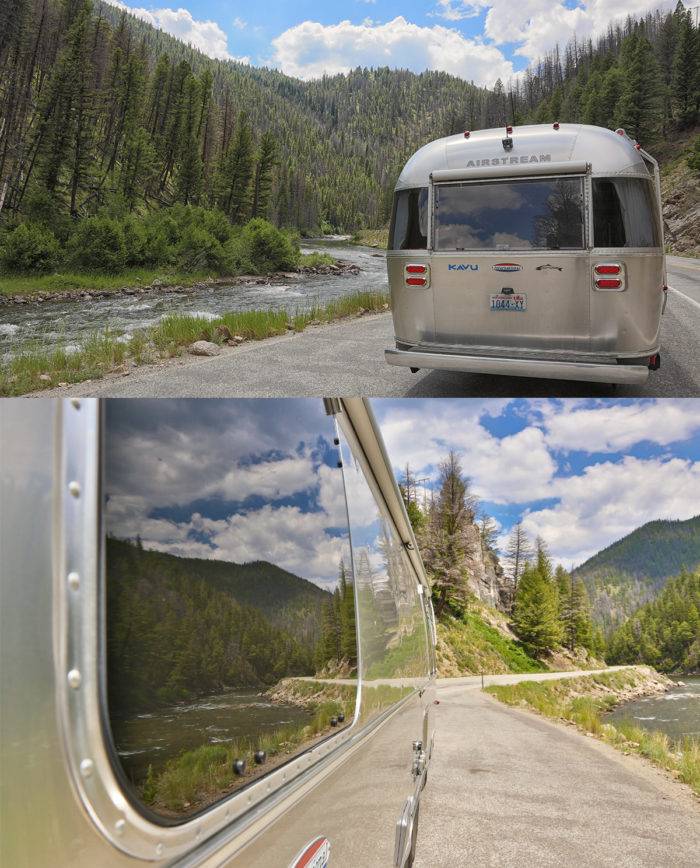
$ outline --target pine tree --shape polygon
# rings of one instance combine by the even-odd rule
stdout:
[[[354,587],[352,582],[348,582],[344,563],[341,560],[340,569],[340,656],[348,661],[352,667],[357,667],[357,644],[355,610]]]
[[[527,649],[533,654],[540,655],[555,648],[561,640],[561,627],[559,619],[557,596],[555,586],[543,576],[537,568],[528,564],[524,569],[518,585],[513,614],[513,627]]]
[[[278,160],[277,145],[275,137],[271,132],[266,132],[261,139],[255,169],[253,185],[251,212],[251,218],[261,217],[266,218],[268,214],[268,210],[273,182],[273,172]]]
[[[422,553],[431,581],[438,618],[448,604],[462,605],[468,597],[467,583],[469,570],[475,558],[469,531],[475,518],[476,500],[470,492],[469,481],[463,474],[456,453],[450,452],[448,456],[439,466],[439,484],[438,493],[430,509],[422,538]]]
[[[520,578],[527,562],[533,553],[532,548],[525,532],[521,520],[513,526],[507,545],[505,557],[507,565],[507,574],[510,580],[511,588],[510,596],[512,605],[515,598]]]
[[[625,78],[621,97],[616,108],[618,122],[631,137],[644,144],[654,141],[661,128],[663,104],[663,84],[660,70],[651,45],[644,35],[630,37],[629,62],[623,67]]]
[[[243,222],[248,213],[250,202],[250,188],[253,175],[254,155],[252,133],[246,115],[241,113],[238,120],[235,135],[221,165],[220,174],[220,205],[224,211],[234,223]]]
[[[693,25],[690,11],[679,17],[676,49],[673,57],[671,85],[673,111],[682,127],[692,125],[696,117],[700,67],[700,43],[697,32]]]

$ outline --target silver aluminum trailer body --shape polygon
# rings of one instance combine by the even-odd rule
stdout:
[[[435,141],[420,149],[407,163],[397,183],[387,261],[393,313],[396,347],[386,351],[387,363],[409,367],[607,382],[642,383],[659,363],[660,319],[665,302],[666,284],[658,164],[623,133],[586,125],[552,124],[477,131]]]
[[[354,722],[192,817],[176,822],[158,821],[127,793],[109,748],[109,720],[105,706],[105,613],[104,538],[100,513],[105,412],[98,401],[4,400],[0,422],[2,535],[0,539],[1,647],[0,697],[2,702],[0,814],[2,818],[1,863],[14,868],[157,865],[292,866],[316,838],[322,850],[313,865],[325,864],[324,848],[330,846],[330,865],[406,865],[411,863],[421,790],[425,784],[433,736],[431,716],[434,694],[434,624],[425,572],[381,436],[368,404],[359,399],[329,402],[316,411],[338,433],[350,516],[377,509],[406,578],[402,593],[410,595],[420,622],[420,673],[390,682],[401,687],[401,697],[371,714],[363,714],[363,696],[381,683],[363,669],[365,610],[358,608],[360,695]],[[371,493],[371,498],[352,503],[358,491]]]

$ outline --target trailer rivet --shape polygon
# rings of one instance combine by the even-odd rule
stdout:
[[[78,572],[70,572],[67,578],[68,584],[72,591],[78,590],[80,585],[80,578]]]
[[[80,770],[81,774],[85,779],[91,776],[94,770],[94,762],[90,759],[83,759],[80,764]]]
[[[71,399],[71,405],[72,405],[74,409],[79,410],[81,406],[80,400],[79,400],[75,398]]]
[[[158,856],[162,856],[164,849],[162,842],[157,844],[156,849],[156,855]]]
[[[126,822],[123,818],[118,820],[115,824],[115,831],[117,835],[122,835],[125,830],[126,826]]]
[[[68,490],[73,497],[78,498],[81,492],[80,484],[76,481],[71,481],[68,486]]]
[[[79,688],[81,683],[82,679],[81,673],[77,669],[69,670],[67,677],[68,683],[71,688],[75,689]]]

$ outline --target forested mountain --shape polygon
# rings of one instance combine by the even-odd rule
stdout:
[[[266,562],[239,564],[183,558],[143,549],[140,544],[112,539],[107,540],[107,578],[109,694],[115,709],[132,711],[208,693],[227,687],[269,685],[288,675],[313,675],[315,649],[321,637],[321,614],[324,602],[332,599],[332,595],[305,580]],[[154,695],[153,685],[160,685]]]
[[[594,619],[608,631],[627,617],[640,605],[652,599],[670,576],[676,575],[683,569],[694,570],[700,563],[700,515],[685,521],[654,521],[646,524],[604,549],[574,570],[574,575],[584,581],[592,598]]]
[[[181,203],[220,207],[235,224],[257,216],[300,229],[373,227],[386,224],[394,180],[407,157],[424,142],[449,133],[516,122],[560,120],[623,126],[648,147],[669,139],[672,130],[692,128],[699,115],[699,32],[681,6],[670,14],[657,13],[613,27],[597,42],[573,43],[551,54],[513,83],[496,82],[490,91],[444,73],[362,69],[305,83],[275,71],[211,59],[162,32],[100,0],[5,0],[0,11],[0,216],[4,222],[30,218],[54,225],[60,217],[77,219],[104,211],[117,215]]]
[[[690,673],[700,671],[700,573],[684,573],[676,578],[669,580],[657,598],[638,609],[611,637],[608,644],[608,662],[616,664],[647,663],[664,672]]]

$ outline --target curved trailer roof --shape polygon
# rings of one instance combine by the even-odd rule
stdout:
[[[408,161],[397,182],[396,190],[428,186],[431,174],[437,171],[463,170],[467,176],[472,169],[476,170],[490,167],[518,165],[518,174],[522,174],[525,165],[540,166],[573,162],[591,163],[593,175],[626,175],[652,177],[656,161],[645,152],[637,148],[635,142],[627,136],[596,126],[562,123],[556,128],[551,124],[530,125],[514,127],[510,136],[513,144],[511,150],[505,151],[502,141],[506,136],[505,128],[482,130],[447,137],[429,143],[416,152]]]

